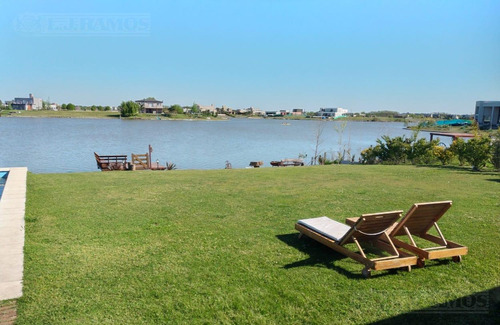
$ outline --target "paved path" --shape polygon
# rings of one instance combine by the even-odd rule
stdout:
[[[20,167],[18,168],[0,168],[0,171],[9,171],[6,184],[0,202],[0,300],[14,299],[22,296],[23,262],[24,232],[24,219],[25,211],[26,191],[27,167]]]

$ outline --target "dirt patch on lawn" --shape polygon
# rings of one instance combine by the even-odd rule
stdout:
[[[0,306],[0,325],[12,325],[14,324],[17,317],[17,305],[16,301],[10,301],[12,302],[2,303]]]

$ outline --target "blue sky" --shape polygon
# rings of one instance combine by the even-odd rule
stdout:
[[[224,105],[235,108],[255,107],[269,110],[299,108],[316,111],[319,107],[342,107],[354,112],[389,109],[404,112],[434,112],[473,113],[475,100],[500,100],[500,1],[438,1],[368,1],[280,1],[65,1],[0,1],[0,99],[4,101],[32,93],[38,97],[60,103],[71,102],[84,105],[119,105],[120,101],[154,96],[168,104],[190,105],[194,102],[204,105]]]

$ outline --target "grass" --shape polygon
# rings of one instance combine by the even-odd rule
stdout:
[[[75,110],[71,111],[65,110],[54,111],[50,110],[36,110],[30,111],[20,110],[0,111],[0,116],[15,117],[27,117],[50,118],[81,118],[104,119],[120,119],[120,112],[116,111],[94,111],[86,110],[88,111]],[[205,120],[209,117],[203,116],[192,116],[184,114],[173,114],[168,117],[160,115],[160,119],[165,120],[174,119],[194,119]],[[156,120],[159,117],[155,114],[140,113],[136,116],[124,119]],[[220,118],[210,116],[210,119],[215,120],[223,120]]]
[[[24,110],[14,110],[10,111],[2,111],[0,112],[2,116],[23,117],[29,117],[52,118],[115,118],[119,118],[119,112],[115,111],[74,111],[62,110],[58,111],[46,110],[34,110],[30,111]]]
[[[337,165],[316,167],[197,171],[85,173],[65,174],[29,174],[26,220],[24,295],[18,302],[18,324],[234,323],[263,324],[303,323],[320,324],[354,324],[396,320],[405,317],[422,319],[425,315],[407,314],[477,293],[498,288],[500,276],[498,265],[500,177],[498,173],[472,173],[462,168],[434,168],[407,166],[374,166]],[[327,215],[339,221],[365,213],[409,208],[414,202],[453,200],[453,206],[439,224],[445,236],[469,247],[469,253],[461,264],[429,261],[424,268],[411,271],[374,271],[372,279],[362,279],[360,265],[307,238],[299,239],[293,225],[300,218]],[[496,314],[483,315],[430,315],[442,322],[493,322]]]

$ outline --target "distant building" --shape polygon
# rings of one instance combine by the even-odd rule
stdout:
[[[277,111],[266,111],[265,114],[266,116],[271,117],[281,116],[281,114]]]
[[[51,110],[56,111],[58,110],[58,105],[55,103],[51,103],[49,106],[50,111]]]
[[[265,111],[262,110],[257,108],[250,107],[249,109],[248,107],[248,111],[253,115],[265,115]]]
[[[304,115],[305,111],[304,113],[304,109],[293,109],[291,114],[293,115],[297,115],[299,116]]]
[[[217,112],[217,113],[226,114],[231,114],[233,113],[233,109],[230,109],[232,108],[225,106],[227,105],[222,105],[222,107],[220,108],[216,108]]]
[[[135,101],[137,103],[141,106],[141,112],[144,113],[148,113],[161,114],[163,111],[163,101],[156,100],[154,97],[149,97],[144,99]]]
[[[476,101],[475,115],[475,119],[481,129],[498,129],[500,116],[500,101]]]
[[[30,93],[28,98],[16,98],[12,101],[11,105],[14,110],[38,110],[42,109],[43,105],[43,102],[41,98],[36,98],[31,94]]]
[[[339,108],[320,108],[320,111],[318,112],[318,116],[329,118],[337,118],[347,113],[348,111],[347,109]]]
[[[200,112],[208,112],[213,114],[217,113],[217,110],[213,104],[209,105],[211,106],[206,106],[198,105],[200,110]]]

